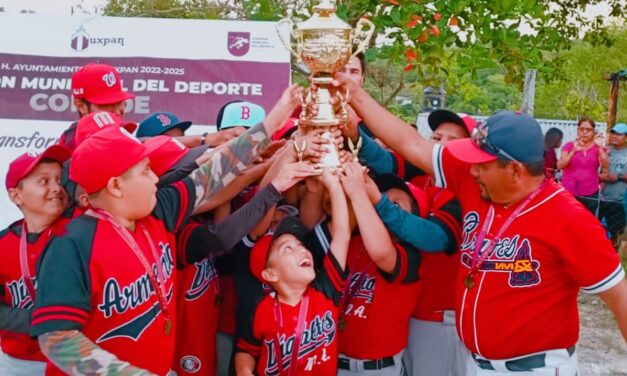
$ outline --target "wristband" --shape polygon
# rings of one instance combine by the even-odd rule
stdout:
[[[210,133],[206,132],[204,133],[203,133],[201,137],[202,137],[201,144],[202,145],[206,145],[206,136]]]

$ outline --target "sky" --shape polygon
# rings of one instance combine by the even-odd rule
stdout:
[[[53,15],[72,15],[73,10],[75,15],[80,11],[76,5],[80,5],[89,11],[93,15],[95,7],[104,6],[107,2],[107,0],[0,0],[0,7],[4,7],[6,12],[19,12],[22,10],[32,10],[38,14]]]

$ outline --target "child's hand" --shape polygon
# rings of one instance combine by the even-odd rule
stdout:
[[[371,202],[374,204],[378,203],[381,199],[382,198],[382,194],[376,184],[368,174],[365,174],[365,185],[368,196]]]
[[[313,166],[306,162],[295,162],[286,164],[281,168],[279,174],[273,179],[271,183],[278,191],[282,193],[286,191],[299,181],[307,177],[314,175],[316,172]]]
[[[326,131],[322,127],[308,131],[307,134],[299,136],[294,140],[294,148],[296,157],[298,158],[298,152],[302,151],[302,158],[307,160],[314,164],[321,161],[324,153],[326,152],[325,145],[330,144],[330,140],[326,139],[321,135]]]
[[[357,162],[352,162],[345,165],[344,168],[343,173],[340,177],[341,182],[345,192],[349,197],[353,197],[361,193],[366,193],[365,179],[364,177],[365,173],[361,165]]]
[[[330,168],[326,167],[323,170],[322,177],[322,181],[325,187],[330,190],[338,188],[341,189],[341,185],[339,179],[337,170],[333,170],[333,172]]]
[[[294,84],[289,87],[285,89],[281,96],[277,105],[284,107],[292,111],[301,104],[301,96],[303,92],[303,88],[297,84]]]

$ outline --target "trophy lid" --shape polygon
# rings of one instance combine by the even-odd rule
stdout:
[[[336,9],[334,0],[321,0],[319,4],[314,7],[314,15],[307,20],[298,24],[295,31],[300,32],[311,30],[350,30],[352,29],[350,25],[338,17],[335,13]]]

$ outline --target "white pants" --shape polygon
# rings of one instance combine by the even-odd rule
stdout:
[[[222,332],[218,332],[216,338],[217,360],[217,376],[228,376],[234,345],[234,337],[231,335]]]
[[[338,369],[337,376],[354,376],[358,375],[377,376],[401,376],[405,375],[403,368],[402,361],[402,356],[403,352],[394,355],[394,365],[389,367],[384,368],[379,370],[365,370],[360,366],[363,362],[362,360],[354,359],[340,354],[339,358],[349,359],[351,366],[351,370]]]
[[[575,351],[571,357],[560,353],[565,353],[566,350],[554,351],[546,351],[547,355],[546,360],[547,366],[540,368],[536,368],[532,371],[524,372],[515,372],[504,369],[504,361],[491,361],[495,365],[503,364],[503,368],[499,366],[497,370],[486,370],[479,367],[471,356],[467,363],[467,368],[469,372],[474,372],[478,376],[497,376],[504,375],[527,376],[553,376],[557,375],[562,376],[578,376],[578,371],[577,352]]]
[[[0,351],[0,375],[5,376],[40,376],[45,374],[46,363],[42,362],[16,359]]]
[[[468,351],[459,339],[456,331],[454,311],[445,311],[443,322],[437,322],[412,319],[410,320],[408,345],[403,356],[403,363],[407,374],[413,376],[466,376],[466,362],[471,357]],[[470,376],[475,374],[467,374]]]

